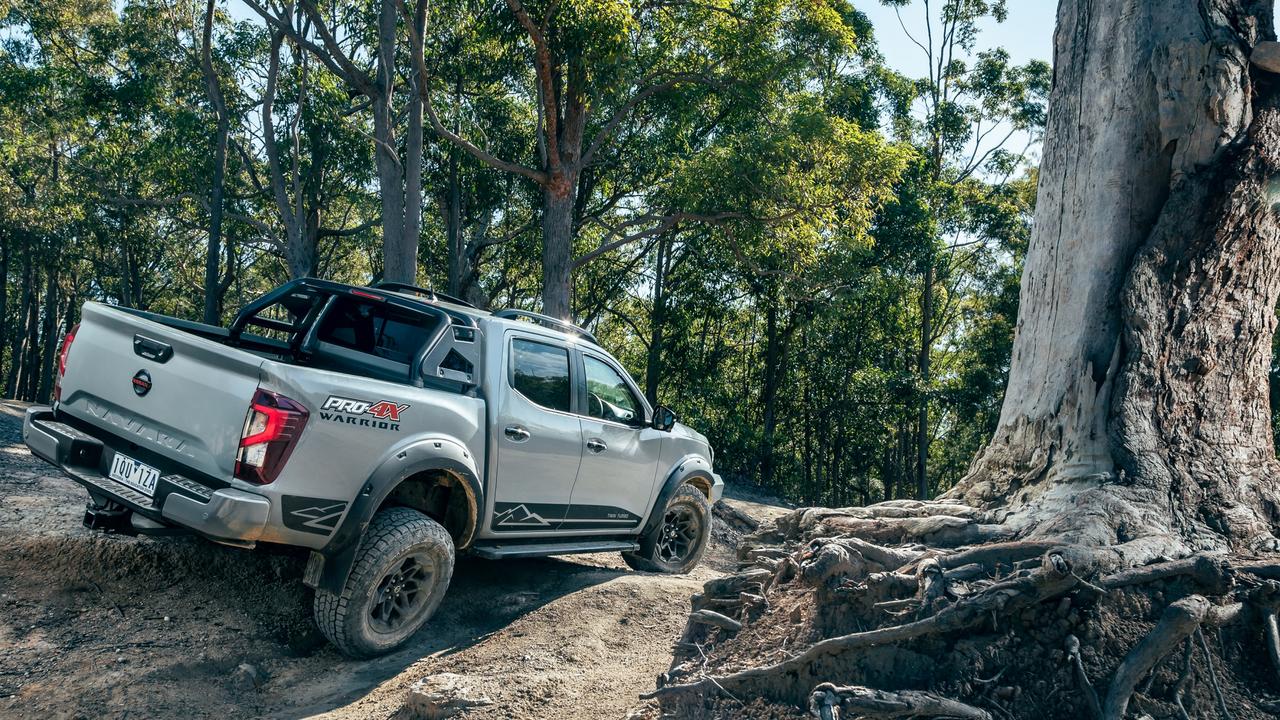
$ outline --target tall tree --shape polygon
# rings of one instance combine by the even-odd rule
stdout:
[[[328,18],[312,0],[301,0],[297,3],[244,0],[274,30],[311,53],[332,73],[343,80],[354,93],[366,99],[373,117],[373,141],[382,212],[383,258],[382,274],[385,279],[412,283],[417,281],[417,254],[422,225],[422,202],[423,119],[421,104],[417,101],[422,48],[420,42],[409,50],[411,57],[405,63],[409,92],[400,96],[403,106],[397,104],[397,68],[401,67],[399,11],[396,0],[377,0],[372,37],[361,23],[361,13],[336,12],[343,6],[334,7]],[[410,18],[413,36],[421,38],[425,17],[425,3]],[[405,116],[401,141],[399,115]]]
[[[1026,262],[1009,385],[997,433],[957,496],[981,503],[1009,503],[1019,525],[1107,544],[1138,536],[1166,538],[1167,549],[1274,547],[1280,476],[1271,439],[1266,382],[1280,286],[1280,233],[1269,183],[1280,166],[1280,100],[1275,75],[1249,63],[1251,48],[1273,37],[1271,4],[1249,0],[1216,0],[1206,3],[1141,2],[1136,13],[1112,4],[1086,8],[1083,2],[1062,2],[1056,45],[1056,76],[1037,203],[1035,229]],[[1089,513],[1070,512],[1081,502],[1096,509]],[[1273,58],[1274,43],[1256,52]]]

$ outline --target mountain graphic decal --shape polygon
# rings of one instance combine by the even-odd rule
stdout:
[[[546,527],[550,524],[542,517],[528,509],[524,503],[500,512],[494,519],[493,525],[497,527]]]

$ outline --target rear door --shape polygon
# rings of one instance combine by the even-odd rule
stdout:
[[[649,411],[634,383],[617,364],[601,355],[581,352],[583,406],[582,429],[583,456],[569,511],[564,522],[565,528],[586,531],[626,531],[636,528],[648,509],[653,494],[663,438],[666,434],[651,427],[648,421]]]
[[[211,476],[226,479],[232,477],[239,442],[249,406],[259,382],[261,357],[97,303],[87,303],[67,363],[58,410],[122,437],[139,446]]]
[[[558,530],[567,511],[582,455],[580,420],[573,412],[576,407],[571,350],[567,345],[548,338],[510,330],[505,338],[504,358],[506,387],[492,394],[498,404],[493,444],[496,449],[496,476],[491,531],[506,533],[526,533],[547,532]]]

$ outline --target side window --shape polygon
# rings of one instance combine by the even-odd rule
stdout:
[[[609,365],[589,355],[584,355],[588,415],[592,417],[627,424],[635,424],[642,416],[641,406],[622,377]]]
[[[570,407],[569,355],[567,349],[523,339],[513,339],[511,346],[512,387],[534,403],[549,409],[568,412]]]
[[[411,364],[414,357],[429,339],[437,321],[416,314],[347,298],[339,298],[327,313],[318,332],[319,340],[400,363]]]

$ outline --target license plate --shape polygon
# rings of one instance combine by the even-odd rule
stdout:
[[[160,473],[158,469],[120,453],[116,453],[112,459],[109,477],[149,496],[153,496]]]

